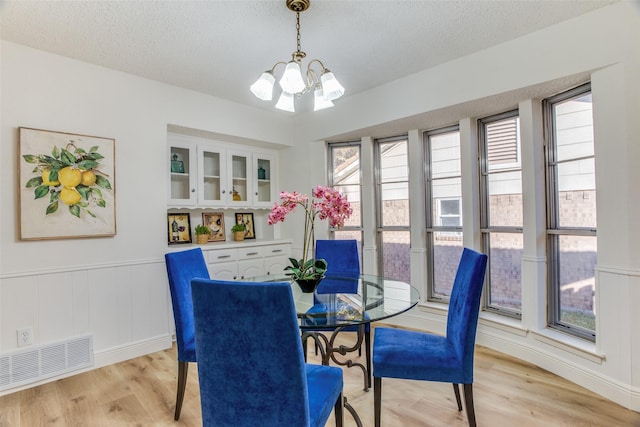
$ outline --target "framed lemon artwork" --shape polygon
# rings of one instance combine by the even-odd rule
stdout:
[[[115,140],[108,138],[20,127],[19,132],[20,154],[19,164],[20,223],[20,239],[25,240],[80,238],[114,236],[116,232],[115,197]]]

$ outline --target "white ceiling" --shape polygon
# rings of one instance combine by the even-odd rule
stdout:
[[[249,105],[268,109],[273,104],[257,100],[249,91],[249,85],[276,62],[289,60],[296,47],[295,14],[287,9],[284,0],[186,1],[34,1],[12,1],[0,2],[1,35],[2,39]],[[613,3],[618,0],[444,0],[420,1],[312,0],[309,10],[301,14],[301,43],[308,60],[318,58],[333,72],[346,89],[345,97],[397,79]]]

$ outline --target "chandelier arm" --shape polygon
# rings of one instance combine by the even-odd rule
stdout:
[[[274,72],[277,66],[281,64],[286,66],[287,62],[281,61],[277,61],[279,62],[275,63],[271,69],[271,73],[275,73]]]
[[[327,69],[322,62],[318,59],[314,59],[310,61],[308,65],[308,69],[311,69],[311,65],[315,62],[319,63],[322,69],[321,71],[323,72]]]
[[[307,88],[308,92],[312,88],[319,84],[320,84],[320,80],[315,70],[312,69],[309,64],[307,68],[306,76],[307,78]]]

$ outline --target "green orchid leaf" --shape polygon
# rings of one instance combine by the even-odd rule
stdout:
[[[55,190],[51,190],[50,193],[50,202],[53,202],[59,200],[60,192]]]
[[[60,153],[57,146],[54,146],[52,150],[52,154],[53,158],[58,159],[60,157]]]
[[[299,261],[293,258],[289,258],[289,260],[293,267],[299,268],[300,267],[301,259],[299,263]]]
[[[91,212],[90,210],[86,209],[85,208],[85,212],[89,215],[94,218],[96,218],[96,215]]]
[[[318,270],[326,271],[328,265],[325,259],[316,259],[314,264],[314,268]]]
[[[91,190],[92,195],[96,196],[97,197],[102,198],[102,193],[100,189],[96,187],[93,187]]]
[[[102,208],[106,207],[106,203],[104,199],[100,199],[97,201],[97,205],[100,207],[104,207]]]
[[[46,215],[48,215],[54,213],[58,210],[58,202],[56,199],[56,201],[49,204],[46,209]]]
[[[34,199],[38,199],[43,197],[47,195],[49,192],[49,187],[44,185],[41,185],[34,190],[34,195],[35,195]]]
[[[86,152],[84,149],[77,147],[76,148],[74,151],[75,154],[83,155],[87,153]]]
[[[80,218],[80,207],[77,205],[72,205],[68,207],[71,214],[79,218]]]
[[[29,179],[25,185],[26,188],[37,187],[41,185],[42,185],[43,181],[41,177],[35,177],[30,179]]]
[[[86,208],[89,204],[86,202],[81,201],[77,203],[77,205],[83,208]]]
[[[94,146],[90,148],[90,153],[92,153],[97,152],[97,151],[99,148],[99,146]]]
[[[110,182],[107,179],[100,175],[96,175],[96,185],[98,185],[100,187],[110,190],[112,189]]]

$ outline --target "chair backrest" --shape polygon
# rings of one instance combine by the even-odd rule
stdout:
[[[191,279],[196,278],[210,278],[209,273],[201,248],[197,248],[189,250],[165,254],[165,259],[171,295],[175,326],[179,361],[196,361],[194,330],[194,322],[191,292]]]
[[[315,259],[325,259],[327,262],[327,275],[331,275],[346,278],[358,278],[360,275],[360,263],[358,251],[358,244],[356,240],[316,240]],[[325,279],[321,282],[316,291],[317,294],[322,294],[338,292],[349,293],[353,293],[357,292],[357,281],[334,281]]]
[[[464,247],[458,267],[450,300],[447,325],[447,338],[455,348],[458,358],[463,362],[463,375],[466,383],[473,383],[473,365],[474,349],[481,295],[484,282],[487,260],[486,255]]]
[[[196,342],[203,426],[302,426],[309,424],[309,409],[307,383],[299,328],[290,284],[283,282],[268,283],[223,281],[195,279],[191,282],[195,320]]]

